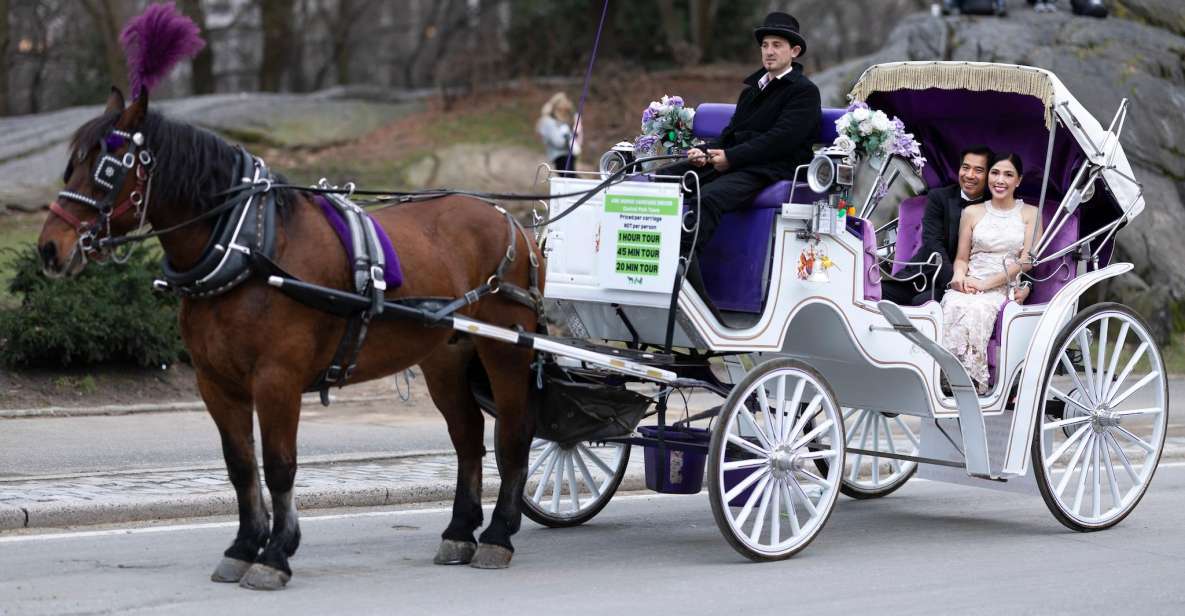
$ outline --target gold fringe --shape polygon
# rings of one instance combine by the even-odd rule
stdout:
[[[1054,88],[1052,83],[1045,73],[1030,68],[998,65],[980,65],[965,63],[908,63],[892,66],[874,66],[865,73],[853,88],[850,97],[853,101],[865,101],[874,92],[888,92],[905,89],[964,89],[974,91],[993,91],[1014,93],[1036,97],[1044,103],[1046,129],[1051,128],[1053,124],[1052,111]]]

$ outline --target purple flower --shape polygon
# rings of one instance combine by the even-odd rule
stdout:
[[[652,152],[655,146],[659,140],[658,136],[652,135],[640,135],[635,141],[634,145],[636,153],[643,154]]]
[[[669,104],[674,107],[683,107],[685,103],[683,99],[679,96],[671,96],[669,100]]]
[[[853,112],[858,109],[869,109],[869,106],[864,102],[860,101],[856,101],[849,105],[846,110],[849,113]]]

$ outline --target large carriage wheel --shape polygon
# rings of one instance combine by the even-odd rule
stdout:
[[[845,409],[844,422],[847,434],[847,447],[913,456],[919,455],[919,418],[863,409]],[[857,453],[848,453],[840,492],[854,499],[868,499],[886,496],[904,485],[917,471],[917,462]]]
[[[822,376],[803,362],[785,358],[769,360],[755,367],[734,387],[725,402],[712,436],[708,464],[710,501],[717,525],[732,547],[751,560],[780,560],[791,556],[807,546],[824,526],[838,497],[844,463],[844,430],[840,408]],[[828,470],[821,473],[815,461],[826,459]]]
[[[1164,362],[1144,320],[1122,304],[1104,303],[1083,310],[1063,331],[1056,344],[1052,361],[1045,369],[1042,410],[1032,444],[1032,457],[1037,484],[1049,509],[1062,524],[1076,531],[1099,531],[1117,524],[1135,508],[1151,481],[1163,449],[1168,417],[1168,391]]]
[[[537,438],[532,443],[523,497],[524,513],[537,523],[551,527],[568,527],[583,524],[598,514],[610,500],[623,479],[629,463],[630,444],[587,441],[566,447],[556,442]]]

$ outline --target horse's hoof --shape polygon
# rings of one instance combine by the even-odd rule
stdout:
[[[241,587],[253,590],[282,590],[291,578],[290,574],[266,565],[256,563],[251,566],[242,577],[240,581]]]
[[[514,552],[502,546],[490,544],[481,544],[478,548],[472,559],[469,563],[471,567],[482,569],[503,569],[508,567]]]
[[[450,540],[445,539],[441,543],[433,562],[438,565],[460,565],[467,564],[471,562],[477,549],[477,544],[473,542]]]
[[[211,580],[215,582],[226,583],[232,583],[239,582],[244,575],[253,564],[252,562],[242,560],[228,557],[224,557],[211,576]]]

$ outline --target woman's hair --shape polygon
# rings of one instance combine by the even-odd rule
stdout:
[[[541,109],[541,117],[553,117],[565,123],[572,123],[574,112],[574,107],[572,101],[562,92],[557,92],[545,103]]]
[[[989,170],[998,163],[1004,161],[1008,161],[1015,167],[1018,176],[1023,175],[1023,164],[1021,158],[1016,153],[1008,152],[1002,152],[994,155],[991,159],[989,166]]]

